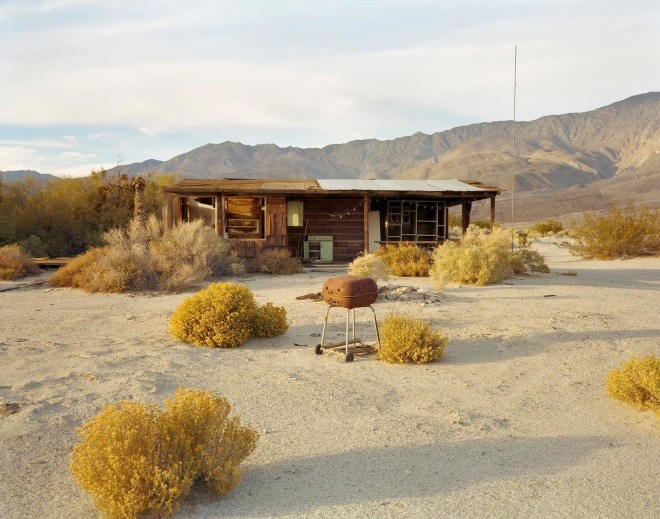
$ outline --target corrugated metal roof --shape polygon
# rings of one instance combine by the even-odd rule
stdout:
[[[317,181],[321,189],[332,191],[376,191],[429,192],[476,192],[485,191],[484,189],[456,180],[405,180],[375,179],[371,180],[365,179],[319,179]]]
[[[237,193],[314,193],[318,194],[325,193],[352,191],[366,193],[372,192],[389,193],[403,192],[412,193],[472,193],[476,196],[494,192],[499,193],[501,188],[482,184],[481,182],[469,180],[461,181],[452,179],[446,180],[402,180],[380,179],[371,180],[351,179],[233,179],[185,179],[165,189],[165,192],[198,196],[207,193],[232,192]]]

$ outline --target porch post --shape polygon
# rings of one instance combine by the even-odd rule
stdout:
[[[364,219],[363,217],[364,223],[364,250],[367,254],[369,250],[369,208],[370,204],[369,195],[365,193],[364,198]]]
[[[215,233],[220,236],[222,236],[222,220],[224,209],[222,202],[222,197],[219,192],[215,196]]]
[[[464,201],[462,204],[462,228],[463,234],[465,234],[470,224],[470,219],[471,207],[472,203],[468,201],[468,202]]]
[[[495,222],[495,195],[492,195],[490,199],[490,227],[491,231],[493,230]]]

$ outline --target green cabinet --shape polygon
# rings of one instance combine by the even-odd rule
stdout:
[[[325,262],[333,262],[333,236],[327,236],[309,235],[304,243],[303,250],[304,254],[303,256],[305,260]]]

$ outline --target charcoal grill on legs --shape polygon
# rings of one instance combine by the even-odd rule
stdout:
[[[325,349],[334,349],[342,345],[324,346],[327,324],[329,313],[332,308],[346,308],[346,323],[345,358],[346,362],[354,361],[354,353],[365,348],[358,346],[361,341],[355,337],[355,308],[370,308],[372,312],[378,347],[380,344],[380,339],[376,314],[371,304],[376,301],[378,294],[378,287],[375,280],[367,277],[347,276],[341,276],[327,279],[324,283],[322,293],[323,299],[328,305],[325,315],[321,343],[315,347],[316,354],[322,354]],[[352,340],[349,340],[349,321],[352,314]]]

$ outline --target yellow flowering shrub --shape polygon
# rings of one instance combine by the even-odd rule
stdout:
[[[221,494],[231,491],[240,480],[241,473],[239,465],[255,448],[258,435],[251,427],[242,425],[238,417],[228,418],[231,408],[227,400],[207,391],[179,388],[172,399],[166,402],[167,411],[160,411],[156,406],[125,402],[108,405],[97,415],[84,424],[78,432],[81,442],[74,446],[71,456],[71,467],[74,478],[82,489],[89,492],[102,515],[110,519],[133,519],[148,511],[160,516],[172,515],[197,479],[204,478],[214,491]]]
[[[236,283],[216,283],[186,299],[178,306],[170,320],[170,333],[178,339],[201,346],[229,348],[240,346],[251,336],[253,319],[257,306],[252,293],[247,287]]]
[[[606,393],[611,397],[629,404],[641,410],[651,409],[660,417],[660,359],[654,355],[648,355],[639,358],[633,357],[619,368],[610,370],[606,379]]]
[[[397,244],[389,244],[381,247],[375,252],[375,256],[382,259],[388,270],[393,276],[412,277],[424,277],[428,276],[433,263],[431,253],[427,250],[412,243],[399,243]]]
[[[381,341],[380,347],[377,351],[377,357],[390,363],[401,363],[412,362],[419,364],[436,360],[441,358],[448,340],[442,333],[434,331],[424,321],[402,314],[395,314],[388,315],[383,322],[380,329]]]
[[[269,302],[264,305],[257,307],[252,323],[252,333],[254,337],[273,337],[284,334],[288,330],[288,326],[286,318],[286,309],[283,307],[277,307]]]

